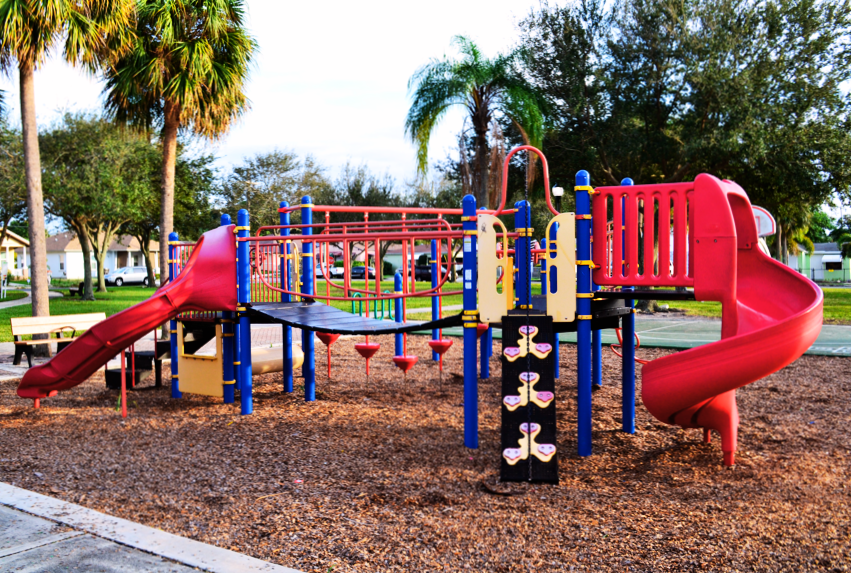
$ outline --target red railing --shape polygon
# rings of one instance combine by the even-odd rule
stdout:
[[[597,188],[593,197],[593,243],[592,258],[594,263],[593,280],[599,285],[613,285],[647,287],[694,286],[694,210],[693,206],[694,182],[685,183],[631,186],[605,187]]]

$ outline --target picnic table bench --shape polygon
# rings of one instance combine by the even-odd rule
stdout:
[[[11,318],[11,331],[14,337],[15,347],[14,365],[20,365],[22,355],[26,354],[29,367],[32,367],[33,346],[41,344],[57,343],[57,351],[61,351],[66,346],[75,340],[78,332],[87,330],[106,318],[105,312],[95,313],[60,315],[41,317],[17,317]],[[21,338],[26,335],[40,335],[45,333],[49,337],[43,339],[27,340]],[[55,338],[50,337],[55,334]]]

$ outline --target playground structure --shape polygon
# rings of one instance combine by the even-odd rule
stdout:
[[[280,204],[278,225],[261,227],[251,236],[248,212],[240,210],[235,227],[225,215],[221,226],[204,234],[197,243],[180,243],[176,234],[169,237],[170,280],[149,299],[94,326],[47,363],[30,369],[19,384],[18,395],[38,401],[81,383],[114,356],[166,320],[171,320],[171,392],[176,399],[185,391],[222,397],[226,404],[239,400],[241,414],[253,413],[251,324],[281,324],[284,342],[281,359],[284,392],[293,392],[293,371],[300,366],[291,328],[302,329],[304,400],[316,400],[315,333],[326,346],[330,362],[331,346],[340,334],[365,336],[356,348],[369,364],[380,348],[369,335],[394,334],[394,363],[405,373],[416,367],[417,358],[406,354],[407,333],[431,329],[432,360],[440,361],[451,345],[440,330],[463,323],[464,389],[464,445],[478,448],[478,378],[488,378],[493,328],[520,319],[522,325],[509,333],[519,345],[503,348],[503,365],[535,355],[558,377],[558,332],[577,331],[577,442],[579,456],[592,455],[592,387],[602,383],[600,329],[622,329],[622,431],[635,433],[635,376],[634,299],[721,301],[723,308],[722,341],[650,361],[643,369],[642,398],[647,409],[662,422],[703,430],[706,441],[712,428],[720,433],[725,465],[734,465],[738,419],[734,390],[778,370],[799,357],[815,341],[821,326],[822,291],[806,278],[768,257],[759,249],[756,225],[748,197],[738,185],[703,174],[690,183],[635,185],[628,179],[620,186],[592,189],[587,171],[576,174],[576,213],[559,213],[551,205],[546,157],[530,146],[520,146],[506,156],[504,170],[517,152],[537,153],[541,159],[547,205],[553,217],[541,237],[541,248],[533,248],[530,206],[525,199],[506,210],[507,179],[503,178],[501,203],[495,210],[477,210],[474,196],[465,196],[460,209],[317,206],[306,196],[299,205]],[[504,416],[521,408],[545,410],[556,402],[531,367],[520,374],[520,395],[504,393]],[[526,446],[505,448],[503,458],[510,465],[524,455],[547,463],[555,457],[555,446],[538,439],[548,430],[530,419],[518,427]],[[381,291],[381,243],[396,242],[402,244],[402,270],[394,276],[394,292]],[[354,287],[351,280],[351,245],[373,250],[377,278]],[[418,291],[412,265],[415,241],[431,243],[431,288]],[[442,257],[462,245],[463,265],[461,290],[452,291]],[[432,320],[423,324],[406,322],[407,300],[430,296]],[[342,245],[344,268],[342,283],[333,281],[329,272],[329,246]],[[442,298],[459,294],[463,300],[463,313],[443,317]],[[214,358],[191,357],[199,344],[215,337],[217,350]],[[532,265],[542,263],[541,295],[532,295]],[[331,306],[334,302],[366,305],[366,317]],[[209,333],[189,342],[182,336],[187,324]],[[331,221],[333,213],[362,213],[363,221]],[[551,328],[550,339],[533,339],[532,329]],[[316,268],[325,282],[325,295],[316,291]],[[514,214],[514,229],[510,232],[499,216]],[[370,220],[370,214],[399,215],[394,220]],[[325,213],[325,222],[313,222],[316,213]],[[301,222],[291,224],[291,214],[298,211]],[[392,305],[392,321],[381,319]],[[532,326],[532,319],[545,321],[545,327]],[[460,224],[446,219],[460,216]]]

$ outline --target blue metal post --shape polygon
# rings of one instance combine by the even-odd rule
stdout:
[[[622,370],[622,431],[631,434],[635,433],[635,404],[636,400],[635,391],[635,327],[634,300],[627,299],[625,302],[627,307],[631,309],[630,313],[624,316],[622,322],[622,334],[623,340],[622,351],[623,355]],[[634,184],[632,178],[626,178],[621,181],[621,186],[630,186]],[[623,215],[622,226],[625,226],[625,217],[626,211],[624,203],[622,210]],[[629,286],[622,289],[626,291],[633,291],[635,287]],[[625,237],[625,230],[622,230],[622,237]]]
[[[462,199],[463,257],[464,360],[464,443],[467,448],[478,448],[478,400],[477,355],[477,273],[476,200],[473,195],[467,195]]]
[[[292,393],[294,389],[293,382],[293,360],[292,337],[292,327],[284,325],[283,330],[283,371],[284,391],[288,393]],[[292,275],[290,262],[287,256],[290,255],[291,247],[289,243],[280,244],[280,251],[281,267],[286,267],[286,279],[287,283],[282,286],[284,290],[292,291]],[[279,214],[279,225],[290,225],[290,212],[283,212]],[[282,294],[282,302],[291,302],[292,297],[288,294]],[[281,229],[281,236],[290,236],[290,229]],[[279,207],[284,208],[290,207],[288,201],[281,201]]]
[[[489,379],[490,375],[489,361],[493,353],[492,345],[493,339],[493,329],[489,326],[487,330],[480,338],[480,379]],[[481,206],[478,211],[486,211],[487,207]]]
[[[589,456],[592,452],[592,436],[591,337],[591,300],[586,296],[577,296],[577,340],[578,400],[577,407],[578,429],[578,455]],[[577,295],[591,295],[591,219],[582,218],[577,220]],[[576,215],[590,215],[590,195],[587,191],[591,181],[588,172],[581,169],[576,175]]]
[[[395,322],[400,323],[404,322],[403,303],[402,297],[393,299],[394,307]],[[396,333],[394,336],[394,356],[404,356],[403,333]],[[401,272],[397,271],[394,276],[394,294],[400,294],[403,292],[403,277]]]
[[[314,333],[302,328],[304,358],[302,370],[304,381],[304,389],[305,401],[315,401],[315,374]],[[303,258],[302,271],[302,293],[309,295],[314,294],[314,279],[315,275],[314,258],[314,246],[312,242],[303,242],[302,254]],[[303,196],[301,202],[301,221],[303,225],[312,225],[312,199],[308,196]],[[311,227],[304,227],[301,234],[308,236],[313,234]]]
[[[171,394],[172,398],[181,398],[182,394],[179,389],[178,354],[177,327],[177,323],[176,319],[172,319],[169,324],[170,332],[171,379]],[[169,234],[168,260],[169,266],[169,282],[173,281],[178,274],[175,245],[178,241],[178,234],[173,232]]]
[[[223,403],[230,404],[235,403],[234,349],[235,342],[234,335],[234,312],[230,311],[223,311],[222,316],[222,344],[223,378]],[[231,226],[231,217],[227,214],[222,214],[220,222],[222,226]]]
[[[560,375],[560,363],[559,353],[560,349],[559,342],[559,332],[554,332],[553,346],[554,354],[554,376],[557,380]],[[541,295],[546,296],[548,292],[548,272],[547,257],[545,254],[541,259]],[[546,250],[548,242],[547,238],[541,239],[541,248]],[[551,236],[555,236],[557,224],[554,224],[551,230]]]
[[[532,262],[529,256],[529,244],[531,238],[527,227],[530,223],[529,203],[524,200],[515,203],[515,230],[525,229],[515,241],[515,259],[518,271],[515,293],[519,301],[519,308],[523,309],[532,304],[531,291],[531,280]]]
[[[602,345],[601,330],[592,330],[592,388],[602,388]],[[599,290],[599,288],[592,280],[591,287],[592,292]]]
[[[251,302],[251,277],[249,253],[249,245],[247,241],[239,241],[237,245],[238,303],[239,317],[239,367],[241,414],[246,415],[251,414],[253,410],[253,388],[251,350],[251,334],[250,319],[247,314],[245,305]],[[249,215],[247,210],[241,209],[238,213],[237,222],[238,238],[247,238],[249,234]]]
[[[437,240],[431,239],[431,283],[432,289],[436,288],[438,284],[438,269],[440,252],[438,254]],[[432,320],[438,320],[439,316],[439,304],[437,296],[431,296],[431,302]],[[432,329],[432,340],[438,340],[440,334],[438,329]],[[433,350],[432,353],[432,361],[439,361],[440,355]],[[399,287],[395,290],[401,290]]]

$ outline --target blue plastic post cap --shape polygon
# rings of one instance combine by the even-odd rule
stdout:
[[[621,181],[621,185],[624,186],[630,186],[634,185],[634,181],[631,178],[627,177]]]
[[[578,186],[586,186],[590,184],[590,177],[589,173],[585,170],[581,170],[576,173],[575,180],[575,184]]]
[[[307,196],[303,196],[301,200],[302,205],[312,204],[312,199],[311,197],[306,195]]]
[[[177,241],[178,239],[178,234],[175,232],[171,232],[169,235],[169,241]]]
[[[230,225],[231,223],[231,218],[229,214],[225,213],[221,215],[220,224],[223,226]]]
[[[286,201],[282,201],[279,203],[279,207],[281,208],[285,208],[289,206],[289,203]]]
[[[249,212],[245,209],[239,209],[237,216],[238,226],[246,226],[248,223]]]

